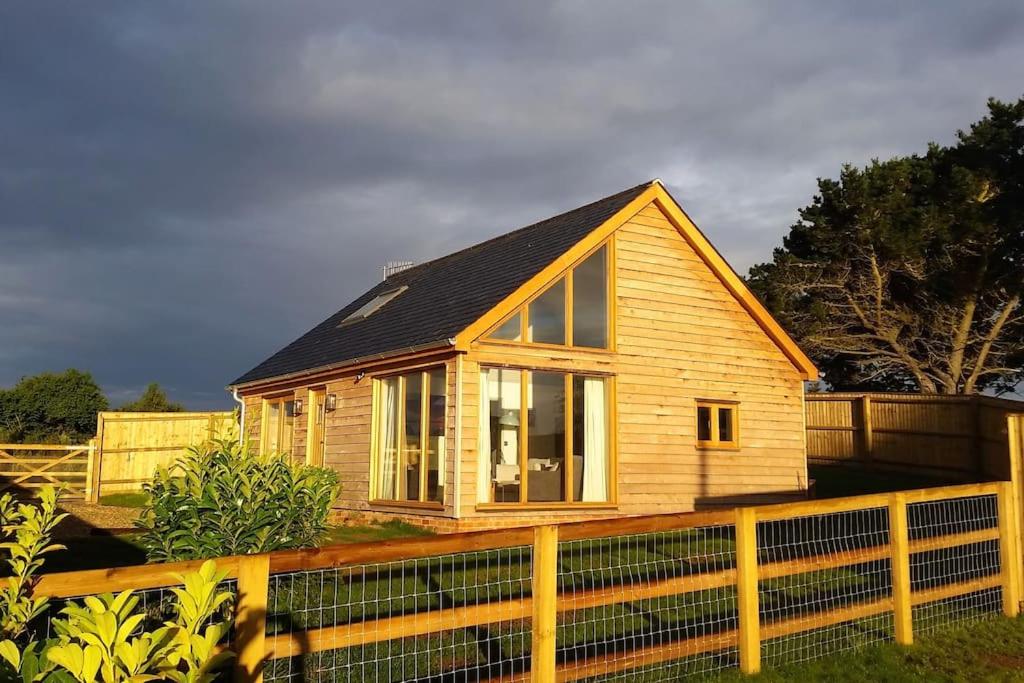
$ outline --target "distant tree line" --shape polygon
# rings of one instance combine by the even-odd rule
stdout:
[[[799,211],[799,221],[791,227],[771,262],[752,267],[747,282],[823,371],[824,380],[835,389],[938,392],[946,394],[1003,393],[1024,382],[1024,99],[1012,103],[989,100],[987,115],[958,134],[953,145],[931,145],[926,153],[873,161],[865,167],[844,166],[837,179],[820,179],[812,203]]]
[[[16,385],[8,389],[0,388],[0,443],[77,443],[94,436],[98,412],[110,409],[109,401],[90,373],[74,369],[69,369],[61,373],[48,372],[22,378]],[[129,412],[179,412],[185,410],[181,404],[170,401],[157,382],[149,384],[138,399],[119,406],[117,410]]]

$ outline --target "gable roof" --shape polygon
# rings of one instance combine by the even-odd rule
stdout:
[[[647,204],[655,203],[696,253],[806,380],[817,379],[817,368],[775,320],[659,181],[653,180],[573,210],[394,274],[233,382],[231,387],[429,349],[452,348],[466,349],[468,344],[550,283],[566,267],[594,247]],[[341,323],[379,296],[387,301],[357,321]],[[400,293],[389,298],[384,296],[401,289]]]
[[[652,186],[653,180],[578,208],[395,274],[373,287],[348,305],[234,381],[230,387],[374,357],[390,355],[435,346],[452,346],[457,335],[523,285]],[[408,288],[367,317],[356,322],[339,326],[345,318],[378,296],[402,287]]]

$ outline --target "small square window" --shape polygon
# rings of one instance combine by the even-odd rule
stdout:
[[[697,420],[697,446],[701,448],[718,448],[735,449],[739,447],[738,434],[738,404],[733,404],[699,400],[697,404],[696,416]]]

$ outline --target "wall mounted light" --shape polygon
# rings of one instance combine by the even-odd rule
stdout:
[[[360,371],[357,375],[355,380],[357,383],[362,380],[365,376],[365,372]]]
[[[294,416],[300,416],[303,411],[303,399],[299,398],[294,400],[294,405],[293,410]]]
[[[332,413],[336,408],[336,403],[337,401],[336,394],[327,394],[325,401],[325,410]]]

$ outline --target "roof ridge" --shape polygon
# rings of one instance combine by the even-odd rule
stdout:
[[[655,184],[661,184],[661,180],[656,178],[595,200],[560,213],[495,236],[479,242],[415,265],[392,276],[396,280],[401,276],[410,276],[420,269],[443,260],[455,257],[470,251],[503,239],[509,238],[522,232],[539,226],[545,223],[559,220],[570,214],[583,210],[621,195],[633,192],[641,188],[645,188]]]

